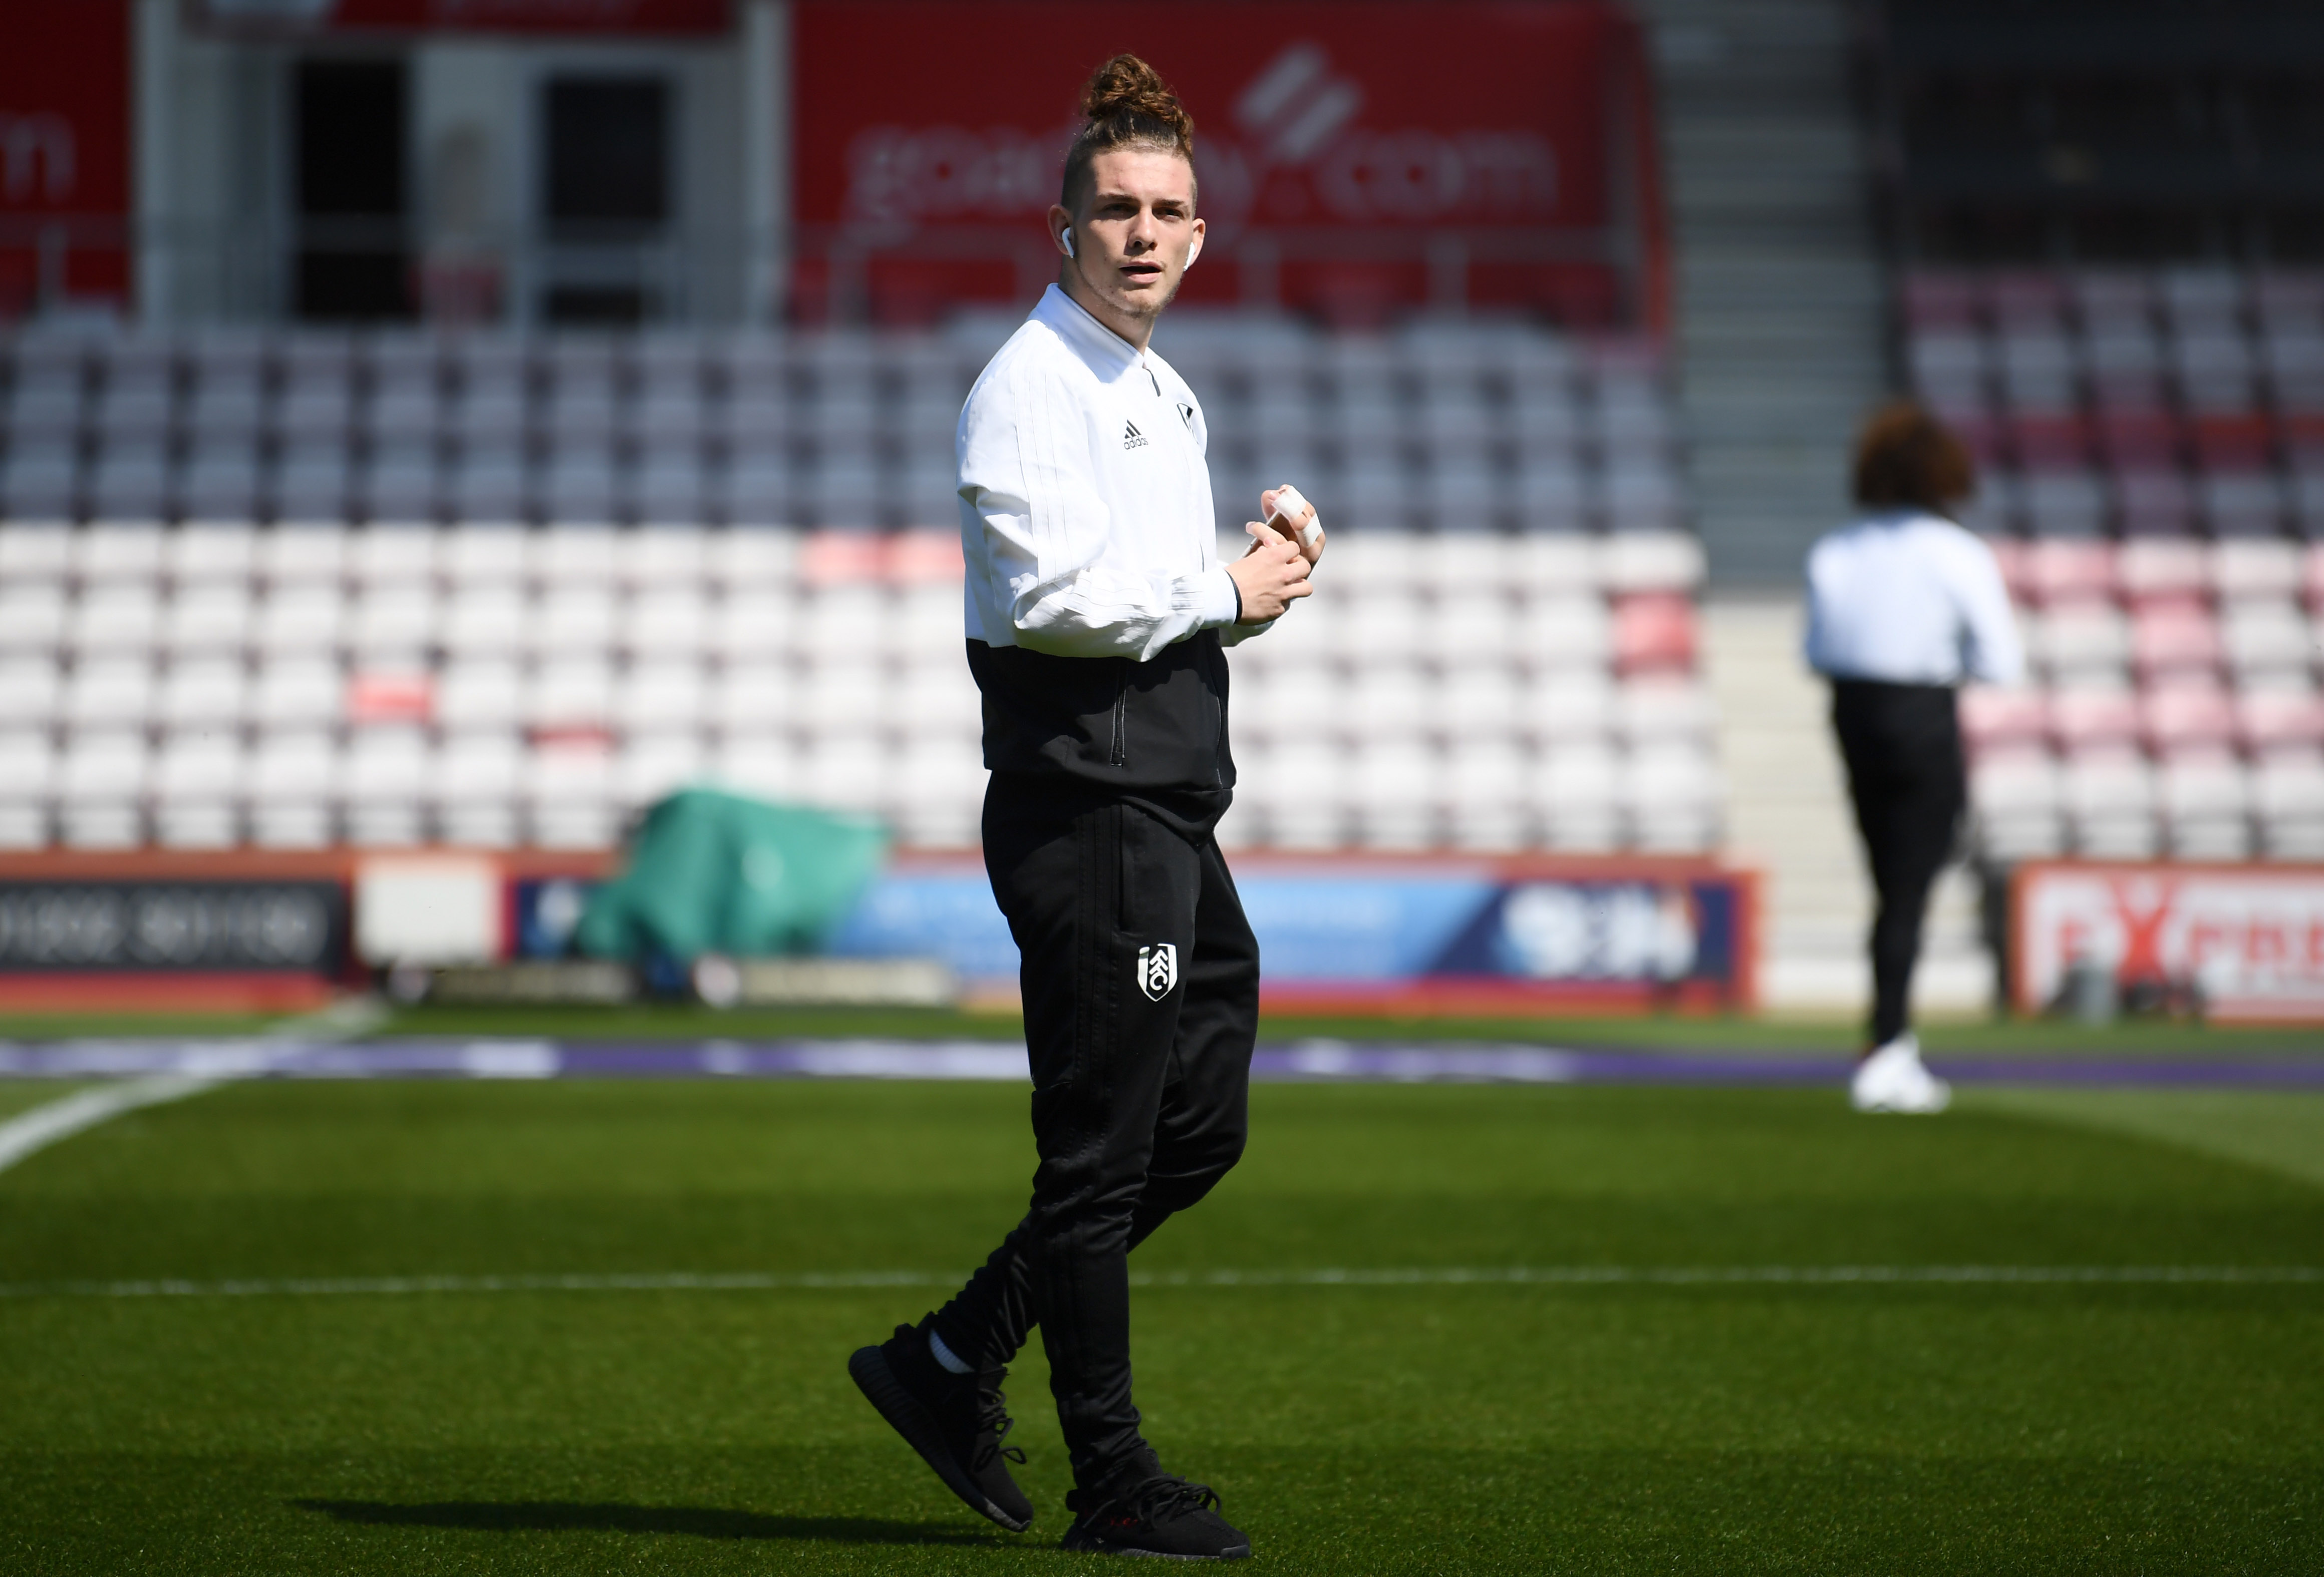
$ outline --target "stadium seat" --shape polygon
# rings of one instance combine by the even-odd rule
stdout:
[[[237,807],[244,784],[245,762],[240,742],[230,733],[201,730],[166,737],[155,756],[152,773],[154,832],[157,842],[168,846],[197,848],[226,848],[239,842],[241,830]]]
[[[0,724],[0,847],[23,849],[46,846],[51,837],[50,809],[56,756],[46,730]]]
[[[2223,748],[2236,737],[2236,711],[2229,693],[2209,677],[2182,676],[2145,690],[2140,697],[2142,733],[2152,748],[2161,753],[2195,747]]]
[[[1696,638],[1693,604],[1688,597],[1665,593],[1649,593],[1617,597],[1612,611],[1612,659],[1617,671],[1625,674],[1692,669],[1695,663]]]
[[[2228,662],[2241,687],[2248,687],[2276,675],[2293,679],[2305,677],[2324,656],[2314,628],[2288,597],[2246,597],[2227,603],[2222,611],[2222,631]]]
[[[182,581],[168,606],[161,632],[162,641],[173,652],[190,653],[240,650],[249,639],[253,611],[245,580],[236,579],[216,581]]]
[[[1388,850],[1416,850],[1430,847],[1439,841],[1437,808],[1446,797],[1440,755],[1424,742],[1410,734],[1369,732],[1354,752],[1350,764],[1361,843],[1368,847]]]
[[[2135,695],[2126,687],[2077,687],[2052,690],[2048,703],[2052,736],[2061,747],[2070,751],[2107,745],[2127,744],[2139,737],[2140,720]]]
[[[1990,752],[2014,746],[2038,745],[2046,736],[2050,721],[2043,696],[2039,690],[1969,685],[1960,693],[1959,712],[1963,734],[1971,752],[1981,760]]]
[[[2116,591],[2115,550],[2110,544],[2094,541],[2039,540],[2030,545],[2021,562],[2024,588],[2031,602],[2043,605],[2061,600],[2111,597]]]
[[[2245,692],[2236,700],[2236,724],[2238,735],[2246,748],[2257,753],[2286,749],[2324,749],[2324,698],[2310,688],[2278,691]]]
[[[46,727],[53,718],[63,693],[57,661],[44,649],[0,656],[0,737],[13,738],[23,730]],[[0,601],[0,618],[5,618],[8,604]]]
[[[2132,656],[2135,668],[2146,680],[2188,672],[2211,673],[2223,666],[2225,653],[2217,622],[2207,608],[2193,601],[2156,603],[2140,610],[2132,621]]]
[[[2128,624],[2112,603],[2093,598],[2058,601],[2024,617],[2024,633],[2030,654],[2055,683],[2099,682],[2119,678],[2129,664],[2130,642]]]
[[[425,832],[422,811],[434,765],[425,734],[419,729],[406,726],[361,727],[351,731],[338,778],[344,799],[346,832],[350,841],[367,846],[409,845],[421,841]]]
[[[2076,851],[2089,858],[2148,859],[2159,853],[2153,774],[2145,760],[2134,751],[2116,746],[2102,746],[2073,752],[2066,759],[2064,776],[2065,798],[2070,811]]]
[[[2217,543],[2211,549],[2209,564],[2212,590],[2225,602],[2243,598],[2296,597],[2300,587],[2300,551],[2289,541],[2241,540]]]
[[[2053,756],[2039,744],[2016,742],[1979,750],[1971,771],[1970,798],[1977,816],[1979,845],[1991,857],[2005,861],[2055,856],[2065,848],[2060,778]]]
[[[2259,760],[2253,775],[2252,788],[2263,851],[2272,859],[2324,861],[2324,751],[2312,748],[2272,752]]]
[[[790,726],[795,715],[795,672],[787,660],[763,659],[728,662],[717,671],[710,690],[710,714],[713,723],[724,732],[730,744],[738,740],[764,740]]]
[[[70,604],[66,590],[60,582],[15,578],[8,570],[0,567],[0,652],[28,650],[45,652],[55,650],[64,636]]]
[[[328,656],[310,653],[294,656],[277,655],[262,666],[251,710],[254,720],[268,731],[305,731],[330,725],[340,719],[344,704],[344,681],[337,661]]]
[[[148,751],[142,731],[106,729],[78,733],[68,742],[58,765],[57,809],[64,843],[87,849],[128,847],[142,841],[140,805],[147,785]]]
[[[2116,585],[2121,596],[2135,604],[2150,601],[2190,601],[2200,598],[2210,587],[2210,556],[2203,544],[2191,540],[2134,540],[2124,545],[2116,558]]]
[[[2179,858],[2196,860],[2242,860],[2251,850],[2248,786],[2242,763],[2222,748],[2174,752],[2163,756],[2159,775],[2160,798],[2172,854]]]
[[[74,729],[140,728],[147,723],[152,707],[154,685],[151,660],[142,652],[135,654],[81,655],[66,685],[61,709],[62,718]]]
[[[162,682],[155,715],[163,725],[174,728],[221,730],[235,728],[243,722],[249,700],[247,675],[239,656],[181,657],[173,661]]]
[[[505,657],[470,655],[447,663],[439,672],[436,687],[433,712],[436,721],[447,730],[512,729],[523,715],[523,686],[516,663]]]
[[[1620,765],[1614,752],[1602,744],[1567,740],[1547,748],[1536,760],[1533,802],[1548,847],[1586,853],[1609,851],[1618,846],[1622,834]]]

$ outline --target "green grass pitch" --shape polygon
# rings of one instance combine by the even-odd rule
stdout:
[[[959,1508],[853,1392],[844,1359],[941,1296],[936,1286],[124,1297],[25,1290],[77,1281],[582,1273],[963,1271],[1020,1210],[1031,1158],[1022,1091],[991,1084],[552,1083],[242,1084],[117,1119],[0,1175],[0,1569],[12,1572],[977,1572],[1088,1568],[1056,1549],[1066,1480],[1038,1348],[1010,1387],[1040,1518],[1028,1536],[1003,1535]],[[1167,1464],[1218,1486],[1268,1568],[1286,1572],[2281,1572],[2324,1571],[2324,1285],[1149,1286],[1136,1308],[1140,1403]],[[1252,1151],[1215,1197],[1139,1251],[1140,1273],[1445,1267],[2292,1266],[2324,1264],[2324,1097],[1991,1092],[1939,1120],[1855,1118],[1831,1090],[1266,1086],[1255,1092]],[[61,1092],[0,1086],[0,1116]]]

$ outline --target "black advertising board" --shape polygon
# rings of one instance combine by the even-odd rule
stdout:
[[[0,975],[35,973],[261,972],[328,976],[341,973],[347,956],[348,904],[346,886],[331,881],[0,881]]]

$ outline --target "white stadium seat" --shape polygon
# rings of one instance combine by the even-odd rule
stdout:
[[[46,727],[56,712],[64,690],[55,659],[43,652],[0,654],[0,737],[14,737],[17,731],[29,727]],[[0,606],[0,615],[5,615],[5,606]]]
[[[152,662],[143,656],[108,655],[81,657],[66,683],[60,715],[74,729],[143,726],[152,708],[155,687]]]
[[[250,690],[246,670],[238,657],[202,656],[174,660],[163,678],[156,716],[166,726],[184,728],[230,729],[239,724],[245,714]]]
[[[308,730],[337,723],[345,708],[345,682],[337,661],[326,656],[309,655],[296,657],[276,657],[261,669],[251,710],[252,720],[269,731]]]

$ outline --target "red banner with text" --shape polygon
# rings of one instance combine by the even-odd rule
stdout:
[[[732,24],[732,0],[191,0],[190,14],[197,23],[217,31],[269,33],[326,31],[442,32],[559,34],[704,35],[726,32]]]
[[[73,3],[11,5],[0,53],[0,322],[23,316],[38,306],[96,300],[116,306],[125,301],[130,276],[126,228],[129,202],[129,46],[127,6],[123,0],[77,0]]]
[[[1187,303],[1284,307],[1359,323],[1426,306],[1530,309],[1585,326],[1654,327],[1660,322],[1661,242],[1646,85],[1637,31],[1621,11],[1592,1],[1314,4],[1309,0],[1168,0],[1126,9],[1056,0],[800,0],[795,8],[794,198],[798,241],[793,305],[807,318],[926,319],[962,301],[1026,304],[1056,270],[1042,217],[1055,198],[1081,85],[1103,58],[1128,50],[1154,64],[1195,116],[1200,210],[1210,230],[1204,255],[1181,293]]]

